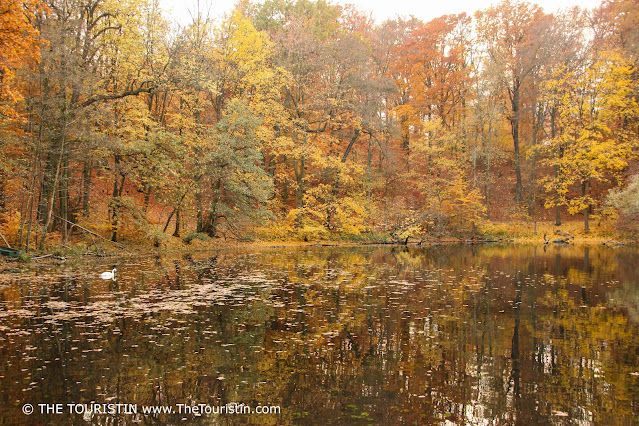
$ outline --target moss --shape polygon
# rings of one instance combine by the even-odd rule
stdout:
[[[182,239],[185,243],[189,244],[194,240],[199,240],[207,242],[212,240],[211,237],[206,234],[198,232],[194,232],[196,233],[191,233],[183,237]]]

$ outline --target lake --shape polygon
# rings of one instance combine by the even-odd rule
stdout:
[[[491,245],[445,245],[419,248],[382,246],[238,249],[174,256],[128,257],[29,265],[20,273],[6,271],[0,275],[0,424],[580,424],[639,424],[639,250],[634,247]],[[231,413],[234,404],[261,410],[268,414]],[[101,280],[99,274],[117,267],[115,280]]]

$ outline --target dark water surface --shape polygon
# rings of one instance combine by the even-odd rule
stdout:
[[[180,257],[125,258],[58,265],[31,266],[24,274],[2,274],[0,280],[0,424],[568,424],[637,425],[639,417],[639,249],[632,248],[516,246],[444,246],[427,248],[357,247],[278,248],[194,254]],[[281,414],[232,414],[196,416],[192,413],[144,414],[141,406],[166,405],[178,409],[176,404],[216,406],[232,402],[281,407]],[[138,414],[69,413],[67,404],[136,404]],[[64,404],[62,414],[41,414],[39,404]],[[99,279],[99,273],[118,267],[117,281]],[[33,403],[35,412],[29,416],[22,413],[24,403]]]

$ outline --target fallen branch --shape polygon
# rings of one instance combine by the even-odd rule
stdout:
[[[0,237],[2,237],[2,239],[5,243],[8,248],[12,248],[11,247],[3,235],[0,232]]]
[[[572,235],[567,233],[560,230],[556,230],[554,233],[555,235],[559,235],[565,237],[566,239],[570,239],[574,240],[576,238]]]
[[[54,254],[46,254],[48,255],[39,256],[31,258],[31,260],[35,261],[50,257],[54,256],[52,255]]]
[[[608,246],[624,245],[626,244],[625,242],[617,241],[613,239],[611,239],[606,241],[601,245]]]
[[[91,236],[95,236],[103,240],[111,243],[115,245],[119,248],[126,248],[123,244],[112,241],[106,238],[83,227],[76,223],[75,223],[54,215],[56,218],[64,221],[67,223],[72,225],[70,231],[75,226],[90,234]],[[95,246],[95,241],[94,244]],[[97,249],[97,244],[96,247]]]

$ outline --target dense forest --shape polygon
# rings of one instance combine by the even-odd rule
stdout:
[[[584,234],[595,224],[614,223],[618,232],[636,233],[639,216],[639,183],[636,164],[639,123],[639,1],[610,0],[593,10],[572,9],[548,15],[536,4],[506,1],[472,15],[446,15],[425,23],[413,17],[374,22],[367,12],[318,0],[240,1],[232,12],[216,21],[202,11],[185,27],[168,21],[156,0],[3,0],[0,9],[0,231],[14,246],[30,249],[65,243],[90,231],[110,240],[144,242],[160,246],[175,237],[186,239],[220,237],[240,239],[356,239],[395,236],[491,235],[500,232],[500,224],[578,221]]]

